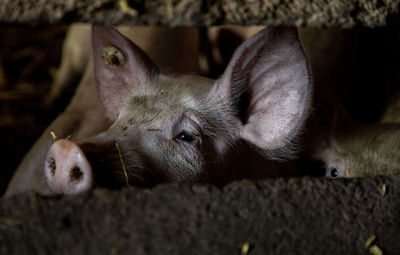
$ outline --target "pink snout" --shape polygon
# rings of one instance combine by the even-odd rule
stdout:
[[[60,194],[73,195],[85,192],[91,189],[93,185],[93,173],[92,168],[83,151],[77,144],[65,139],[59,139],[50,148],[47,154],[45,162],[45,175],[48,186],[51,192],[55,194]]]

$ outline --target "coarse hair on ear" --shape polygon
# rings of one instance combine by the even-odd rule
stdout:
[[[309,108],[312,95],[312,81],[306,57],[299,41],[296,28],[278,27],[268,27],[256,34],[237,49],[225,71],[217,82],[212,93],[216,93],[227,104],[237,107],[240,100],[243,96],[247,96],[248,104],[244,110],[245,115],[239,128],[241,138],[251,144],[263,150],[268,157],[275,159],[292,157],[296,148],[294,141],[301,130],[309,112]]]

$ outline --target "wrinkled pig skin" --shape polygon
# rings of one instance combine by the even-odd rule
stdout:
[[[281,164],[269,159],[279,159],[294,155],[295,142],[308,115],[311,96],[311,83],[308,64],[298,39],[296,28],[267,28],[258,33],[237,49],[222,76],[217,81],[193,74],[198,72],[198,35],[194,29],[182,29],[172,35],[170,30],[149,31],[146,39],[145,29],[136,33],[133,28],[120,29],[121,33],[133,39],[134,43],[114,29],[93,26],[93,62],[89,60],[81,81],[69,106],[48,128],[21,164],[11,182],[6,195],[32,189],[42,194],[78,194],[97,186],[120,187],[127,185],[151,186],[157,183],[170,181],[185,182],[200,181],[225,182],[237,178],[257,178],[261,176],[282,176]],[[54,131],[59,138],[64,138],[53,143],[49,131]],[[84,187],[79,186],[84,179]]]

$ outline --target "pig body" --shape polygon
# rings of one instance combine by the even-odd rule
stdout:
[[[57,140],[52,146],[51,137],[45,133],[22,163],[7,190],[7,195],[31,188],[43,194],[76,194],[97,186],[118,187],[126,185],[150,186],[160,182],[171,181],[183,182],[200,180],[222,182],[238,177],[251,177],[258,175],[274,175],[268,165],[276,166],[274,162],[266,160],[267,156],[273,159],[290,155],[293,142],[301,130],[307,115],[311,92],[309,69],[295,30],[286,28],[265,29],[250,39],[237,50],[221,78],[216,81],[193,74],[198,67],[197,34],[190,29],[182,29],[179,35],[166,30],[152,31],[147,39],[142,30],[131,38],[144,40],[142,45],[138,40],[135,44],[115,30],[101,27],[93,27],[93,68],[90,61],[74,97],[64,113],[56,119],[46,132],[54,131],[59,138],[72,135],[70,139]],[[130,32],[121,30],[126,36]]]

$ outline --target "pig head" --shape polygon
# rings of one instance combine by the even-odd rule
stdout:
[[[234,166],[241,153],[239,144],[244,143],[258,151],[264,157],[275,159],[293,155],[294,143],[307,117],[311,93],[310,76],[306,58],[298,40],[296,29],[286,28],[268,28],[261,31],[238,48],[222,76],[216,81],[201,76],[165,73],[135,44],[114,29],[93,26],[93,46],[94,68],[97,93],[106,117],[113,124],[107,130],[90,137],[78,140],[73,138],[56,140],[47,153],[44,170],[46,181],[51,192],[55,194],[77,194],[88,190],[96,186],[117,187],[130,185],[143,186],[151,186],[157,183],[170,181],[185,182],[204,180],[212,181],[213,172],[223,171],[229,176],[230,169],[225,166]]]
[[[399,119],[400,115],[396,113],[396,104],[391,108],[390,115],[386,115],[386,123],[361,123],[354,120],[354,105],[365,101],[366,91],[360,91],[355,95],[351,95],[350,91],[363,86],[362,79],[354,79],[355,71],[361,66],[359,60],[361,54],[359,46],[364,45],[364,40],[360,40],[360,31],[346,31],[334,29],[323,30],[311,28],[300,29],[300,37],[312,68],[315,86],[314,91],[315,96],[312,113],[307,123],[304,141],[306,155],[323,163],[322,170],[325,175],[331,177],[360,177],[395,174],[399,177],[400,159],[400,124],[395,124],[395,118]],[[346,98],[354,99],[353,112],[353,119],[348,113],[351,109],[348,105],[345,109]],[[379,99],[370,101],[368,106],[364,107],[356,106],[360,109],[369,109],[373,106],[380,107]],[[376,89],[386,90],[381,84],[376,84]],[[370,110],[366,110],[362,115],[367,116]],[[377,91],[377,98],[382,92]],[[380,77],[378,73],[372,77]],[[365,77],[370,77],[367,73]]]
[[[329,177],[369,177],[383,175],[392,175],[396,178],[400,179],[400,125],[397,123],[384,123],[366,124],[353,121],[347,114],[343,107],[337,102],[328,104],[326,102],[317,106],[309,121],[306,136],[307,146],[306,153],[315,159],[321,160],[324,163],[325,175]]]
[[[106,116],[97,95],[95,78],[93,68],[91,38],[91,25],[85,24],[75,24],[69,28],[63,47],[62,60],[47,100],[52,109],[57,108],[64,109],[48,127],[25,156],[15,172],[6,191],[5,196],[29,190],[34,190],[44,194],[50,194],[44,175],[43,166],[47,152],[54,141],[49,132],[55,133],[57,137],[72,137],[76,140],[90,137],[108,129],[112,123]],[[135,27],[129,26],[122,26],[117,29],[133,41],[149,54],[162,68],[176,72],[191,73],[198,73],[198,31],[194,28]],[[64,103],[70,102],[65,108]],[[74,92],[71,99],[70,92]]]

